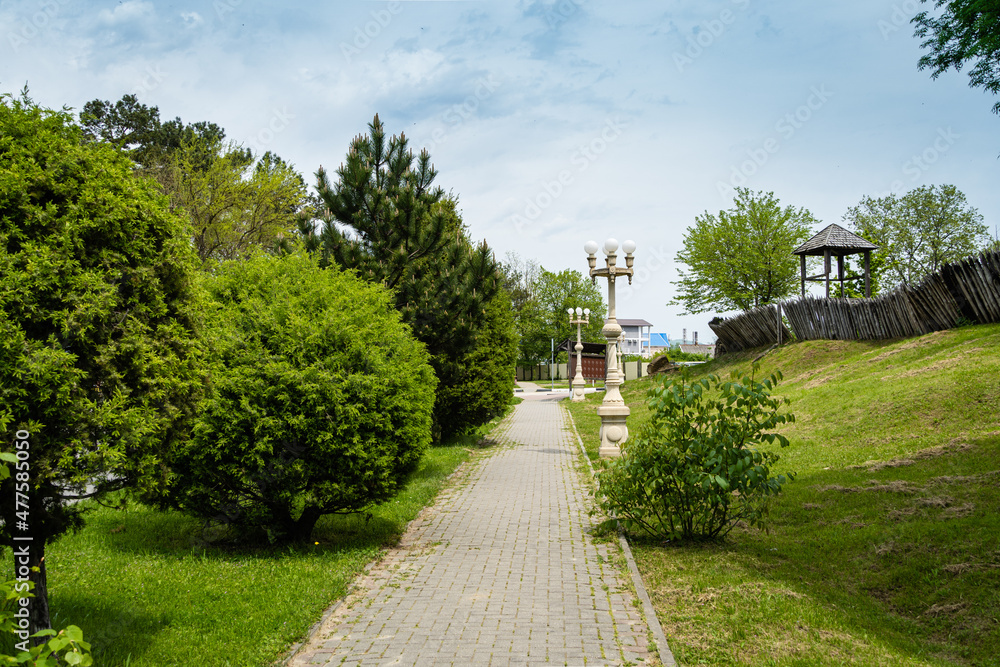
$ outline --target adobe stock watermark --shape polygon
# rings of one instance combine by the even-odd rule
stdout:
[[[935,138],[921,151],[913,155],[902,165],[901,170],[906,179],[896,179],[891,183],[889,191],[879,196],[885,196],[889,194],[901,195],[905,192],[907,180],[912,184],[917,181],[952,148],[961,136],[949,128],[938,128]]]
[[[579,12],[585,0],[558,0],[554,4],[545,4],[545,16],[547,24],[550,28],[554,28],[569,20],[573,16]]]
[[[497,79],[494,74],[490,73],[484,77],[480,77],[477,81],[473,92],[460,102],[449,107],[441,116],[441,122],[445,125],[436,127],[430,135],[430,144],[424,147],[432,154],[437,146],[446,142],[450,132],[454,130],[476,115],[482,104],[491,97],[500,87],[502,82]]]
[[[224,20],[228,14],[234,13],[239,6],[243,4],[243,0],[215,0],[213,3],[213,7],[219,20]]]
[[[21,642],[15,644],[15,650],[28,652],[30,640],[30,605],[33,598],[26,596],[30,589],[30,574],[33,561],[32,556],[33,538],[31,534],[30,495],[32,491],[30,476],[30,431],[18,430],[15,435],[14,449],[17,458],[12,475],[14,483],[15,524],[8,527],[13,545],[13,556],[16,574],[14,592],[22,596],[17,599],[13,622],[13,632]]]
[[[371,20],[360,26],[355,27],[352,43],[340,42],[339,47],[347,63],[351,63],[354,57],[360,55],[392,22],[395,16],[400,15],[403,6],[401,2],[389,2],[384,9],[370,11]]]
[[[146,67],[145,71],[136,86],[132,88],[132,93],[140,98],[151,92],[160,86],[166,78],[166,73],[157,65],[151,65]]]
[[[25,45],[40,34],[58,15],[62,7],[69,4],[70,0],[48,0],[38,4],[38,9],[29,16],[18,19],[14,24],[14,29],[8,32],[7,38],[12,50],[16,53]]]
[[[784,142],[786,143],[794,137],[835,94],[824,85],[811,86],[809,95],[803,104],[778,119],[774,125],[775,135],[769,137],[756,147],[745,150],[747,159],[736,165],[732,165],[729,181],[717,181],[717,190],[722,197],[728,198],[736,188],[745,186],[750,178],[760,171],[773,155],[780,151]]]
[[[737,21],[737,14],[732,10],[727,8],[722,10],[715,19],[706,20],[696,26],[696,30],[687,36],[687,45],[683,51],[675,51],[672,58],[679,73],[683,73],[685,68],[691,65],[718,41],[731,25]],[[750,0],[730,0],[740,10],[745,10],[750,4]]]
[[[553,180],[543,180],[540,184],[540,191],[533,197],[525,199],[525,205],[521,214],[513,214],[509,219],[519,234],[528,225],[534,222],[575,182],[576,174],[583,174],[592,163],[607,151],[608,147],[616,141],[628,126],[619,118],[607,120],[601,132],[592,140],[579,146],[570,159],[570,164],[577,169],[561,169]]]
[[[263,127],[247,140],[247,143],[254,149],[255,153],[263,153],[276,137],[287,129],[297,117],[289,111],[286,106],[281,109],[273,109],[271,116],[265,126]]]
[[[653,249],[640,248],[642,255],[637,255],[634,267],[634,273],[631,286],[618,290],[616,298],[620,303],[628,303],[633,297],[647,286],[660,284],[657,277],[670,266],[669,252],[666,246],[662,245]]]
[[[881,19],[877,22],[877,26],[882,36],[884,41],[888,41],[891,35],[909,25],[910,21],[918,12],[920,2],[917,0],[905,0],[900,3],[893,4],[891,13],[888,19]]]

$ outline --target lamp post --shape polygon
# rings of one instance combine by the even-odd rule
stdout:
[[[581,336],[581,326],[589,324],[589,320],[590,308],[584,309],[577,307],[574,309],[570,307],[567,311],[570,317],[570,325],[576,324],[577,330],[577,341],[574,349],[576,350],[576,369],[574,377],[571,384],[572,390],[572,401],[583,401],[585,398],[585,381],[582,372],[582,354],[583,346]],[[575,313],[576,319],[573,318]]]
[[[601,332],[607,340],[606,356],[608,367],[605,382],[606,391],[602,404],[597,411],[601,419],[601,443],[599,451],[601,458],[621,456],[620,445],[629,438],[626,420],[631,411],[625,404],[620,392],[622,377],[619,373],[617,342],[622,330],[616,319],[615,292],[615,281],[617,276],[627,276],[630,284],[633,276],[633,254],[637,245],[630,240],[624,242],[621,247],[625,253],[626,267],[617,266],[616,262],[619,245],[616,239],[610,238],[604,243],[604,252],[606,256],[606,268],[596,268],[598,245],[595,241],[586,242],[584,249],[587,254],[592,282],[596,282],[597,277],[608,278],[608,318]]]

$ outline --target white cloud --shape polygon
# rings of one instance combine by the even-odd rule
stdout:
[[[155,9],[153,3],[145,0],[128,0],[119,4],[111,10],[103,9],[98,13],[98,18],[101,23],[110,26],[117,26],[132,23],[146,19],[155,15]]]

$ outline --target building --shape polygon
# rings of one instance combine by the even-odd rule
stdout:
[[[637,355],[645,357],[651,356],[650,349],[650,335],[652,324],[642,319],[617,319],[618,323],[621,327],[623,331],[623,341],[621,347],[621,353],[624,355]]]
[[[682,339],[670,339],[669,335],[664,333],[650,333],[650,340],[649,349],[651,356],[675,347],[684,352],[688,352],[696,354],[707,354],[713,358],[715,347],[714,343],[710,344],[691,344],[687,341]],[[695,340],[697,342],[697,332],[694,332]]]
[[[662,333],[650,333],[649,352],[651,356],[667,350],[672,346],[668,334]]]

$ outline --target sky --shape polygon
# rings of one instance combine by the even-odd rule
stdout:
[[[437,184],[457,196],[471,238],[487,241],[501,259],[511,251],[550,270],[588,270],[583,245],[589,240],[636,241],[634,283],[618,282],[617,317],[646,319],[657,333],[714,340],[707,322],[720,313],[683,314],[683,307],[670,305],[678,278],[677,253],[697,216],[731,208],[735,185],[774,194],[782,204],[807,209],[819,220],[816,231],[841,219],[863,197],[905,192],[924,185],[955,184],[993,231],[1000,223],[1000,118],[990,112],[996,98],[969,86],[966,73],[946,72],[936,80],[916,66],[922,52],[908,20],[925,6],[914,0],[845,0],[821,3],[774,0],[674,0],[615,2],[592,0],[443,0],[302,2],[105,0],[0,0],[0,92],[18,92],[26,83],[37,104],[78,110],[90,99],[118,100],[127,93],[160,110],[161,118],[216,122],[231,138],[259,152],[271,150],[294,165],[311,184],[320,165],[332,171],[343,162],[352,137],[365,133],[376,112],[391,134],[405,133],[413,149],[427,148],[438,173]]]

